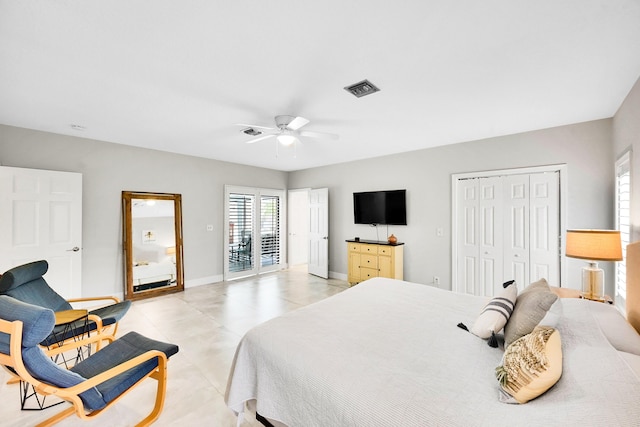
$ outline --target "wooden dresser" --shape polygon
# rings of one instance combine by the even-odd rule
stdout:
[[[384,277],[403,280],[403,248],[404,243],[399,243],[391,244],[383,241],[347,240],[348,250],[348,282],[353,285],[373,277]]]

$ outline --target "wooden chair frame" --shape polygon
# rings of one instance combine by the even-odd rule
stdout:
[[[166,393],[167,371],[167,358],[163,352],[155,350],[149,351],[69,388],[61,388],[39,381],[30,374],[24,365],[21,352],[23,323],[19,321],[10,322],[0,319],[0,332],[10,335],[10,347],[9,356],[0,352],[0,364],[12,368],[22,380],[33,385],[36,391],[44,396],[53,395],[69,402],[72,406],[65,409],[37,425],[39,427],[51,426],[75,413],[81,419],[87,420],[98,416],[118,401],[131,390],[147,378],[151,377],[157,381],[157,387],[155,403],[152,411],[136,426],[147,426],[153,423],[159,416],[163,409]],[[102,409],[87,413],[79,394],[136,366],[152,358],[158,358],[158,366]],[[79,346],[93,344],[103,340],[113,341],[113,337],[106,337],[97,335],[57,347],[48,352],[50,356],[74,349]]]

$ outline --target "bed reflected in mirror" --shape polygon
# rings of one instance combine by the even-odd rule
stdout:
[[[125,266],[125,298],[133,300],[181,291],[184,289],[182,263],[181,194],[130,192],[124,190],[122,194],[123,218],[123,242]]]

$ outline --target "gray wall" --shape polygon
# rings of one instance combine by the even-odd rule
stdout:
[[[614,117],[613,122],[613,138],[615,150],[615,158],[617,159],[628,150],[632,150],[631,158],[632,198],[631,216],[632,222],[632,241],[640,240],[640,80],[639,78]]]
[[[611,140],[611,119],[596,121],[429,149],[379,158],[293,172],[289,176],[288,188],[328,187],[330,198],[330,271],[339,276],[347,273],[347,259],[345,239],[357,236],[364,239],[385,240],[388,234],[392,233],[405,243],[404,280],[431,284],[434,275],[441,278],[440,288],[451,289],[451,175],[455,173],[557,164],[568,164],[568,208],[567,225],[571,228],[608,228],[613,226],[613,168],[614,158]],[[361,191],[407,188],[408,226],[381,227],[377,235],[375,227],[354,224],[352,192]],[[581,261],[572,259],[567,261],[568,283],[562,285],[579,289]],[[438,237],[435,230],[440,227],[444,230],[444,236]]]
[[[0,125],[0,165],[5,166],[83,173],[83,296],[107,295],[122,295],[123,289],[121,194],[122,190],[152,192],[181,193],[183,202],[184,267],[186,286],[222,280],[223,269],[223,220],[224,184],[230,184],[251,187],[286,189],[287,173],[265,169],[115,144],[80,138]],[[206,232],[206,224],[214,224],[214,231]]]
[[[83,173],[84,192],[83,205],[83,296],[122,293],[122,273],[120,196],[122,190],[181,193],[183,197],[185,256],[185,276],[187,286],[221,280],[223,241],[223,184],[287,189],[328,187],[330,191],[330,270],[334,276],[346,277],[347,267],[345,239],[358,236],[364,239],[383,240],[392,232],[405,244],[405,279],[429,284],[434,276],[440,276],[442,288],[451,289],[451,174],[457,173],[565,163],[568,170],[568,228],[613,228],[613,166],[615,158],[612,134],[628,135],[625,140],[637,138],[638,133],[633,120],[638,115],[640,90],[636,87],[616,118],[596,121],[383,157],[288,173],[18,128],[0,125],[0,165],[77,172]],[[406,188],[408,192],[408,226],[393,226],[377,229],[352,223],[352,192],[357,191]],[[569,281],[562,286],[578,288],[581,261],[572,259],[567,262]],[[435,236],[438,227],[444,229],[444,237]],[[206,224],[214,224],[214,232],[206,232]],[[610,278],[610,266],[604,266]]]

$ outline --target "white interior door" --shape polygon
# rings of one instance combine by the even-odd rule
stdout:
[[[328,278],[328,188],[322,188],[320,189],[312,189],[309,193],[309,258],[308,269],[309,273],[324,278]]]
[[[0,271],[5,271],[15,266],[42,259],[49,263],[49,270],[45,277],[50,286],[65,298],[81,297],[82,247],[82,175],[78,173],[63,172],[7,167],[0,167],[0,236]]]

